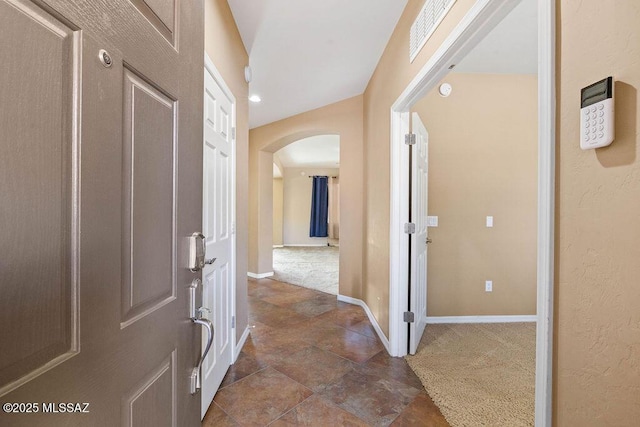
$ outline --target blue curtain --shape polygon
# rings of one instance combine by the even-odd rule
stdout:
[[[311,207],[310,232],[309,237],[328,237],[328,176],[313,176],[312,200]]]

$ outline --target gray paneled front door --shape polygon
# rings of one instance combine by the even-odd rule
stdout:
[[[0,425],[165,426],[195,426],[200,424],[200,396],[189,394],[189,374],[198,361],[201,330],[188,319],[188,286],[198,275],[185,268],[186,238],[202,225],[202,178],[203,6],[200,0],[99,0],[51,1],[0,0],[0,281],[0,404]]]

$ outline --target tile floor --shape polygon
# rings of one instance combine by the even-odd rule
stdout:
[[[424,390],[419,380],[403,359],[390,357],[378,339],[376,333],[362,308],[337,301],[335,296],[268,279],[256,280],[249,279],[249,322],[251,334],[235,364],[231,366],[203,422],[203,427],[225,426],[449,426]]]

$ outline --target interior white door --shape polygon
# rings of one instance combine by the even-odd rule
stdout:
[[[208,312],[214,326],[214,340],[210,351],[203,363],[202,372],[202,416],[203,418],[220,384],[232,361],[232,344],[234,328],[232,324],[232,316],[234,281],[234,232],[233,228],[235,140],[234,130],[235,124],[235,100],[229,92],[211,63],[207,57],[205,65],[203,183],[203,232],[206,237],[206,257],[208,262],[203,271],[203,309]],[[203,349],[207,338],[203,332]]]
[[[410,286],[409,303],[410,311],[414,313],[414,322],[409,323],[409,347],[410,354],[415,354],[426,325],[427,289],[427,249],[428,229],[427,225],[428,189],[428,132],[417,113],[412,113],[412,131],[416,136],[416,144],[411,147],[411,192],[410,221],[415,224],[415,233],[410,235]]]

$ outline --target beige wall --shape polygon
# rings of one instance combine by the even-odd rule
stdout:
[[[205,0],[205,50],[235,97],[236,101],[237,130],[236,135],[236,256],[236,339],[240,338],[248,323],[247,276],[248,228],[248,90],[248,86],[244,79],[244,66],[248,64],[248,57],[226,0]]]
[[[312,180],[310,177],[315,175],[326,176],[339,176],[339,169],[333,168],[284,168],[284,216],[283,241],[285,246],[292,245],[326,246],[328,242],[328,237],[309,237],[312,190]]]
[[[249,177],[250,181],[249,228],[249,272],[264,273],[271,271],[272,265],[272,188],[272,153],[292,142],[311,136],[325,134],[340,134],[341,184],[340,204],[341,208],[341,246],[339,266],[339,293],[360,299],[362,282],[363,224],[363,96],[358,96],[257,128],[250,130]]]
[[[638,426],[640,415],[640,182],[638,91],[640,84],[640,2],[633,0],[611,2],[563,0],[559,2],[557,55],[558,113],[556,212],[556,279],[555,308],[554,425],[561,426]],[[615,77],[616,139],[608,148],[584,151],[579,148],[579,102],[580,88],[610,75]],[[590,61],[585,59],[596,52],[599,60]]]
[[[537,75],[527,75],[450,73],[443,81],[453,85],[453,93],[445,99],[434,89],[411,109],[419,114],[429,133],[429,172],[428,206],[429,214],[439,217],[439,226],[428,230],[433,243],[428,246],[428,265],[427,312],[429,316],[492,315],[528,315],[536,313],[537,170]],[[485,293],[485,280],[493,280],[493,292]],[[487,215],[494,216],[494,228],[486,228]]]
[[[409,0],[389,42],[364,93],[364,157],[365,201],[365,227],[364,280],[362,298],[370,308],[385,334],[388,334],[389,318],[389,234],[390,212],[390,108],[411,80],[473,4],[475,0],[458,0],[411,65],[408,58],[409,29],[425,0]],[[345,239],[341,239],[342,246]]]
[[[283,233],[284,195],[283,178],[274,178],[273,181],[273,246],[279,246],[283,245]]]

